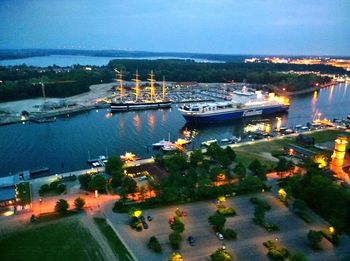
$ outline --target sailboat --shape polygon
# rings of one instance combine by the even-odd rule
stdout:
[[[129,100],[125,101],[123,100],[124,96],[123,81],[122,76],[122,71],[114,70],[117,74],[117,80],[119,83],[119,100],[115,99],[110,105],[112,111],[118,111],[141,110],[148,109],[171,108],[171,101],[168,99],[166,99],[166,87],[165,80],[163,77],[162,95],[162,99],[157,99],[155,92],[155,83],[156,81],[154,77],[153,71],[149,74],[150,90],[150,98],[147,100],[141,98],[140,93],[139,82],[140,84],[139,75],[137,71],[133,80],[135,83],[134,91],[135,89],[135,100]]]

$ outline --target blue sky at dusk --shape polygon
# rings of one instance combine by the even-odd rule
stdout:
[[[109,49],[186,52],[236,54],[280,54],[333,55],[350,55],[350,0],[246,0],[242,1],[228,0],[105,0],[98,1],[82,0],[0,0],[0,48],[56,48]]]

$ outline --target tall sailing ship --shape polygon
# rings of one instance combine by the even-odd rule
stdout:
[[[112,101],[110,105],[112,111],[118,111],[141,110],[148,109],[171,108],[171,102],[166,96],[166,86],[164,76],[163,79],[162,90],[162,94],[161,98],[157,98],[156,95],[155,83],[156,81],[154,77],[153,70],[149,75],[148,81],[150,82],[149,90],[149,94],[147,98],[142,97],[142,94],[140,88],[140,84],[139,75],[137,71],[133,80],[135,83],[134,92],[135,98],[134,100],[126,99],[125,98],[123,83],[124,82],[122,72],[117,70],[115,70],[117,74],[117,80],[119,83],[119,98],[117,97]]]

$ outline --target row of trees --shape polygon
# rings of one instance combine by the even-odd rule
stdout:
[[[40,70],[25,66],[9,67],[0,67],[0,79],[2,80],[0,83],[0,101],[4,101],[24,99],[38,97],[42,97],[41,82],[45,83],[45,92],[47,97],[66,97],[89,91],[89,85],[105,82],[111,82],[114,77],[113,72],[108,70],[105,68],[95,68],[90,71],[84,70],[84,68],[80,66],[76,66],[69,70],[65,70],[57,73],[53,68],[48,68],[44,70],[40,69]]]
[[[307,65],[285,64],[269,64],[263,63],[259,64],[231,63],[196,63],[191,60],[157,60],[153,61],[143,60],[113,60],[107,65],[111,69],[118,68],[125,71],[126,77],[131,79],[134,72],[138,69],[142,78],[147,78],[147,74],[153,69],[155,74],[160,76],[165,75],[166,79],[170,81],[222,82],[232,82],[230,81],[241,82],[246,81],[250,83],[263,84],[271,84],[286,87],[291,91],[303,89],[306,87],[314,86],[316,82],[321,84],[330,80],[328,77],[321,77],[314,74],[300,75],[289,73],[281,73],[281,71],[285,72],[290,71],[320,71],[324,73],[346,74],[347,73],[344,69],[323,65]]]
[[[332,224],[338,232],[344,231],[348,233],[350,232],[350,192],[344,188],[334,183],[329,177],[326,172],[316,166],[308,166],[308,170],[307,174],[303,176],[297,175],[286,179],[285,190],[296,198],[301,199],[313,210]]]
[[[66,215],[68,212],[69,207],[69,203],[65,200],[63,199],[61,199],[57,201],[55,205],[55,211],[60,214],[62,215]],[[82,210],[85,205],[85,201],[83,198],[79,197],[74,200],[74,205],[77,210]]]

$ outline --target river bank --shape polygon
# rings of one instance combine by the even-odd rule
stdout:
[[[312,93],[321,89],[329,87],[340,83],[336,82],[332,81],[332,82],[316,86],[302,90],[293,92],[290,92],[275,88],[275,93],[280,96],[292,96],[304,94]]]

